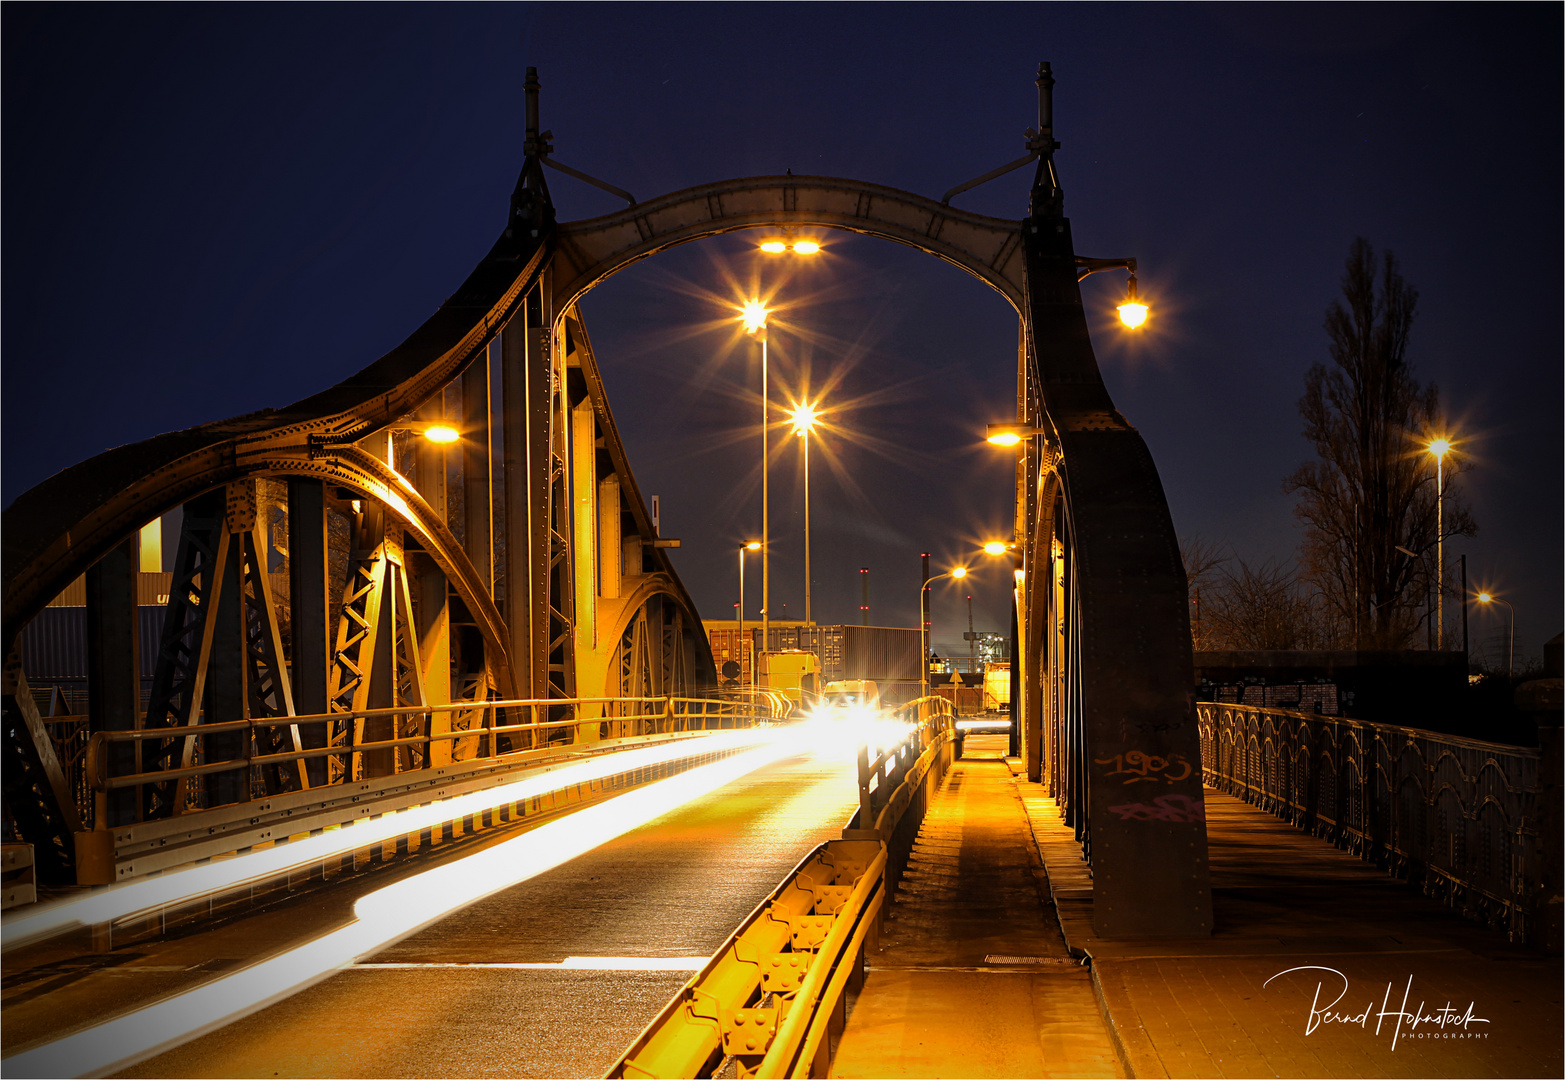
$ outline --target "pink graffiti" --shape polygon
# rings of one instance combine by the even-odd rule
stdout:
[[[1201,822],[1205,820],[1203,803],[1200,799],[1184,795],[1170,794],[1156,797],[1150,805],[1143,803],[1132,803],[1110,806],[1109,810],[1117,814],[1121,820],[1180,822]]]

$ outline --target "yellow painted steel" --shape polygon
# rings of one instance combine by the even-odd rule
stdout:
[[[868,916],[880,891],[885,859],[885,846],[876,841],[838,840],[817,847],[741,925],[701,971],[686,984],[607,1073],[609,1077],[645,1078],[709,1076],[729,1055],[737,1060],[739,1076],[751,1076],[781,1040],[802,1041],[803,1032],[793,1015],[808,1016],[828,972],[837,966],[856,926]]]

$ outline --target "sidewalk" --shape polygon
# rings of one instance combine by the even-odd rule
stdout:
[[[832,1077],[1110,1077],[1125,1076],[1096,1004],[1089,971],[1068,953],[1047,899],[1047,888],[1018,795],[1004,760],[1005,737],[972,736],[929,807],[906,872],[882,928],[878,951],[866,951],[867,976],[833,1056]]]
[[[1504,937],[1391,880],[1378,869],[1231,796],[1206,789],[1216,932],[1209,938],[1165,941],[1102,941],[1092,935],[1091,881],[1073,838],[1040,785],[1015,780],[1048,873],[1064,936],[1073,954],[1090,957],[1094,985],[1128,1072],[1135,1077],[1557,1077],[1562,1075],[1562,963],[1507,944]],[[1447,1022],[1397,1020],[1399,1012],[1437,1018],[1448,1004]]]

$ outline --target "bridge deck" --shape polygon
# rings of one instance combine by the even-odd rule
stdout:
[[[1502,935],[1461,917],[1355,857],[1227,794],[1206,790],[1216,931],[1209,939],[1131,942],[1100,941],[1092,934],[1090,886],[1076,846],[1040,786],[1017,780],[1048,873],[1065,938],[1073,951],[1091,956],[1094,981],[1129,1070],[1137,1077],[1234,1076],[1362,1077],[1397,1076],[1562,1076],[1562,962],[1509,945]],[[1299,971],[1263,984],[1280,973],[1306,964],[1341,972],[1349,987],[1334,1011],[1353,1022],[1327,1022],[1306,1033],[1319,984],[1321,1009],[1337,995],[1343,980],[1328,970]],[[1465,1015],[1469,1006],[1488,1023],[1396,1025],[1399,1011],[1434,1016],[1446,1004]]]

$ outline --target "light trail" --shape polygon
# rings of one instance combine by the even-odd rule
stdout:
[[[569,956],[559,962],[422,962],[388,963],[360,962],[345,970],[501,969],[506,970],[596,970],[619,971],[700,971],[711,957],[593,957]]]
[[[6,949],[81,927],[101,924],[167,906],[194,901],[209,895],[304,868],[379,843],[576,784],[592,782],[617,773],[662,764],[672,760],[772,740],[772,729],[742,729],[598,756],[590,760],[548,770],[492,788],[352,822],[304,839],[291,841],[231,859],[191,867],[49,903],[3,922],[0,927]]]
[[[607,800],[454,862],[393,884],[362,897],[354,905],[355,922],[227,976],[3,1060],[6,1075],[65,1077],[108,1074],[219,1028],[284,999],[484,897],[539,875],[773,762],[809,748],[796,730],[771,730],[767,744]]]

